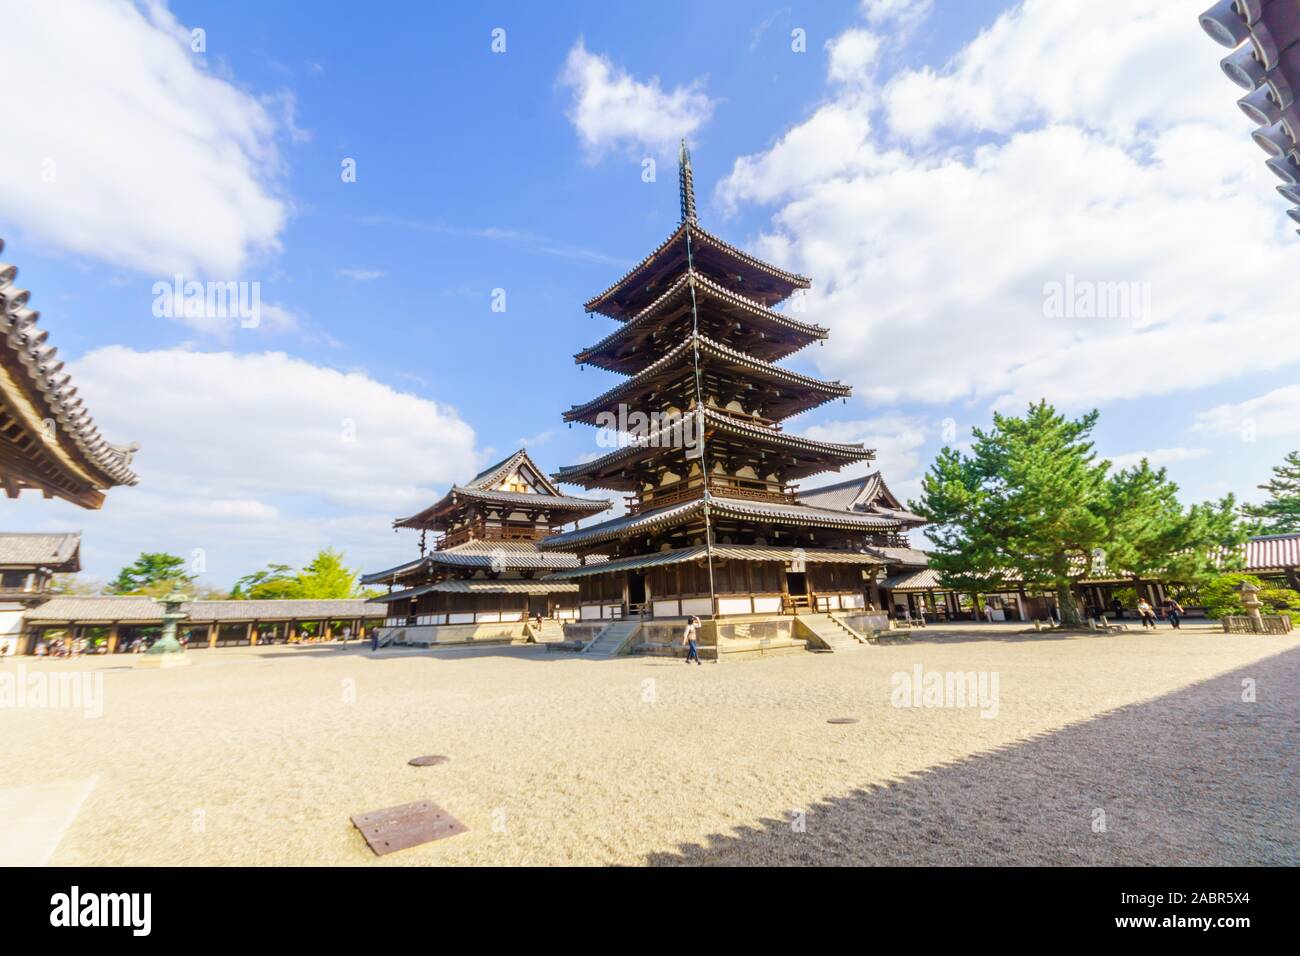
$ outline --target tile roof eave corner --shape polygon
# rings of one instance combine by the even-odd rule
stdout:
[[[60,427],[60,433],[69,439],[86,461],[105,481],[96,483],[108,487],[137,485],[138,478],[129,466],[131,457],[138,449],[138,445],[122,446],[113,444],[104,439],[79,398],[73,398],[70,390],[70,376],[63,370],[63,363],[55,359],[57,348],[46,345],[47,331],[35,329],[40,313],[27,307],[29,293],[14,286],[18,268],[0,263],[0,348],[9,348],[25,371],[32,390],[48,408],[51,417]],[[0,238],[0,253],[4,248],[4,241]]]

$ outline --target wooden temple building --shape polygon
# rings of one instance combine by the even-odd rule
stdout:
[[[388,605],[384,637],[407,643],[437,643],[521,636],[523,623],[538,618],[551,622],[577,618],[577,584],[546,579],[549,572],[577,567],[578,557],[565,551],[540,551],[537,543],[564,525],[609,509],[609,501],[564,495],[522,449],[481,472],[466,484],[453,486],[440,500],[416,514],[393,522],[396,529],[414,529],[420,532],[419,556],[405,564],[363,576],[362,584],[386,586],[387,593],[376,599]]]
[[[29,292],[16,286],[17,268],[0,262],[0,485],[8,497],[15,498],[24,490],[37,490],[47,498],[61,498],[91,510],[102,506],[105,491],[111,487],[137,484],[130,466],[136,447],[111,444],[101,436],[54,348],[47,343],[48,332],[37,327],[39,313],[27,307]]]
[[[553,474],[558,483],[623,493],[627,514],[541,540],[542,553],[576,553],[582,565],[552,573],[547,580],[577,583],[580,621],[634,621],[612,631],[612,642],[666,643],[675,621],[694,614],[707,621],[705,643],[761,641],[767,647],[799,644],[796,614],[844,639],[842,624],[868,612],[873,586],[891,564],[924,562],[924,555],[911,549],[904,533],[924,522],[894,498],[878,475],[801,493],[799,482],[875,457],[864,445],[816,441],[784,431],[785,420],[851,394],[848,386],[791,370],[778,363],[828,335],[828,330],[774,308],[810,284],[807,279],[759,260],[705,230],[698,222],[689,153],[683,143],[679,160],[680,222],[669,237],[611,287],[586,303],[586,309],[619,322],[617,330],[576,355],[576,361],[624,376],[612,389],[563,413],[566,420],[609,429],[637,422],[609,453]]]

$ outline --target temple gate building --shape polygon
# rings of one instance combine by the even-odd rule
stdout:
[[[577,556],[563,551],[540,551],[536,543],[566,524],[608,509],[610,502],[563,495],[522,448],[463,484],[454,486],[441,499],[413,516],[395,520],[394,528],[420,530],[420,556],[396,567],[364,576],[361,583],[387,586],[388,593],[376,599],[389,607],[381,640],[413,644],[460,642],[469,640],[558,639],[563,635],[557,622],[577,618],[577,584],[546,579],[547,573],[578,566]],[[541,616],[545,634],[534,634],[531,623]]]

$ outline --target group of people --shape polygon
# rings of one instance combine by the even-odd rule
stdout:
[[[1161,604],[1165,617],[1174,629],[1180,629],[1181,619],[1185,612],[1182,606],[1171,597],[1167,596]],[[1138,600],[1137,609],[1144,628],[1156,629],[1157,625],[1157,616],[1154,608],[1144,597]]]

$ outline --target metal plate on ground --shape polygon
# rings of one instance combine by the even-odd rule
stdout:
[[[361,831],[372,851],[378,856],[443,839],[468,831],[467,827],[443,809],[429,801],[416,802],[361,814],[351,818],[352,823]]]
[[[435,766],[449,762],[450,757],[443,755],[427,755],[411,758],[407,763],[412,766]]]
[[[859,722],[859,718],[849,717],[837,717],[828,719],[829,724],[843,725],[848,724],[855,724]]]

